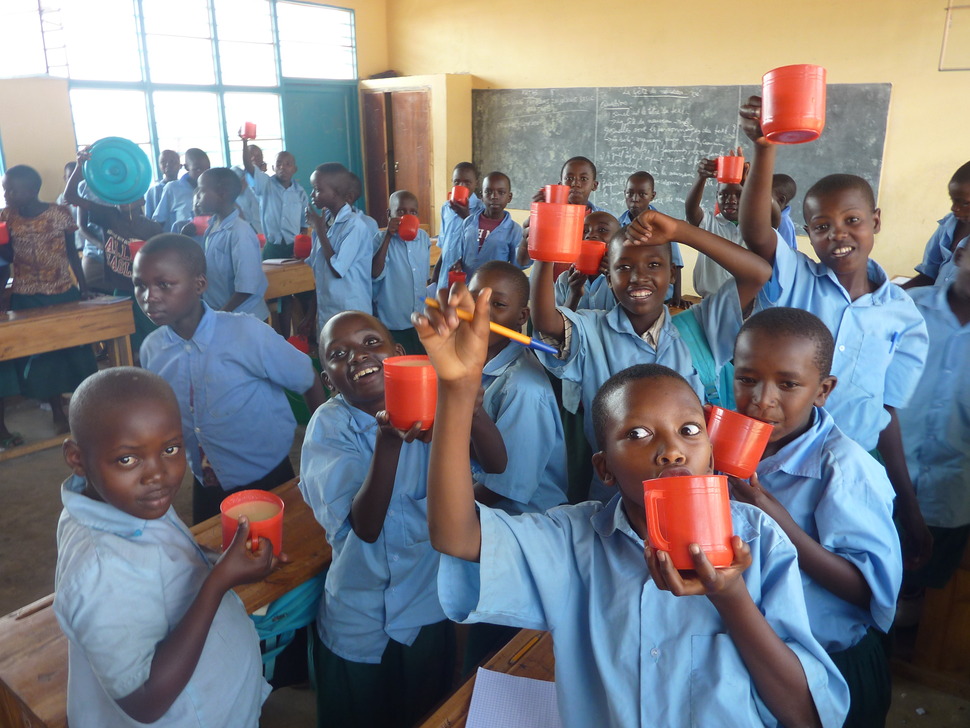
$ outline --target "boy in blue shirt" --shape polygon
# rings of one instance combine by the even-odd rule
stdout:
[[[905,577],[906,591],[918,593],[925,586],[939,589],[945,586],[960,563],[970,531],[970,426],[970,389],[966,374],[970,366],[970,253],[965,239],[953,253],[957,274],[949,284],[922,287],[909,292],[924,318],[929,332],[929,348],[926,371],[934,374],[922,377],[907,407],[900,409],[899,417],[907,463],[920,505],[933,537],[933,553],[927,565],[918,572],[908,572]]]
[[[512,263],[516,263],[516,252],[522,236],[522,229],[505,209],[513,198],[509,176],[501,172],[492,172],[483,179],[482,197],[484,209],[472,213],[462,221],[459,234],[455,240],[448,243],[442,253],[440,275],[447,283],[447,272],[460,269],[470,278],[481,264],[490,260],[502,260]],[[439,278],[439,287],[442,282]]]
[[[690,224],[713,233],[742,247],[746,247],[738,228],[739,201],[742,193],[742,184],[717,184],[717,194],[718,212],[704,210],[701,205],[707,180],[716,178],[716,160],[704,158],[698,164],[695,180],[685,200],[686,219]],[[703,298],[717,292],[730,277],[730,272],[706,256],[698,255],[694,265],[693,276],[693,285],[697,295]]]
[[[607,249],[609,270],[608,283],[618,302],[611,310],[573,310],[555,306],[551,263],[536,261],[532,273],[531,314],[536,333],[545,341],[559,348],[559,355],[538,352],[539,360],[558,378],[578,383],[585,416],[584,432],[591,447],[596,445],[590,407],[598,389],[612,375],[632,365],[647,362],[664,363],[682,374],[702,397],[705,392],[692,360],[692,353],[675,328],[663,300],[673,274],[669,241],[675,239],[711,257],[735,275],[718,294],[693,311],[706,336],[718,367],[729,361],[733,352],[733,340],[742,323],[742,311],[752,303],[763,284],[770,276],[770,267],[751,252],[702,229],[648,209],[633,224],[613,237]],[[592,497],[603,499],[608,494],[594,475]]]
[[[377,248],[371,264],[371,273],[373,281],[375,315],[388,327],[394,340],[404,348],[407,354],[423,354],[424,350],[410,321],[411,314],[423,310],[426,295],[430,265],[430,238],[424,230],[419,229],[415,238],[409,241],[404,240],[397,234],[402,216],[418,214],[418,201],[414,194],[405,190],[399,190],[390,195],[388,211],[389,219],[387,229],[373,238]]]
[[[667,553],[647,547],[642,481],[649,478],[710,474],[712,459],[702,405],[685,379],[666,367],[640,364],[612,377],[602,388],[594,404],[598,447],[594,462],[603,480],[620,490],[607,505],[588,503],[517,517],[474,503],[467,440],[488,341],[489,289],[479,293],[472,323],[459,322],[453,307],[472,308],[472,298],[458,286],[450,296],[439,291],[440,311],[429,309],[414,322],[438,372],[439,390],[435,440],[428,477],[428,522],[432,546],[443,553],[439,570],[439,592],[446,615],[467,622],[490,621],[552,632],[559,711],[564,726],[703,726],[724,724],[728,715],[734,725],[841,725],[849,702],[845,684],[809,629],[794,548],[776,525],[760,511],[739,503],[732,506],[734,562],[716,571],[693,544],[694,572],[677,572]]]
[[[469,190],[469,198],[467,204],[460,204],[450,199],[443,203],[440,212],[441,222],[438,237],[438,245],[442,252],[442,257],[448,244],[458,239],[462,223],[469,215],[484,209],[484,203],[475,192],[478,186],[479,174],[474,164],[470,162],[460,162],[454,168],[452,175],[452,187],[463,186]]]
[[[185,224],[191,222],[193,216],[194,196],[201,174],[210,168],[210,162],[206,153],[199,148],[190,148],[185,153],[185,174],[177,180],[165,185],[151,218],[162,225],[163,230],[167,232],[180,232]],[[202,231],[196,231],[196,235],[201,235]]]
[[[211,215],[210,223],[204,234],[207,286],[203,299],[213,310],[251,314],[262,322],[269,318],[269,311],[263,297],[268,284],[262,268],[259,243],[254,228],[242,220],[235,203],[243,184],[230,168],[213,168],[202,174],[199,181],[197,206],[202,215]]]
[[[307,206],[306,213],[314,231],[311,253],[306,262],[313,268],[316,290],[316,295],[300,328],[301,333],[319,332],[334,315],[344,310],[373,311],[372,263],[374,248],[365,223],[351,208],[346,200],[350,182],[349,171],[338,163],[326,163],[318,166],[311,176],[312,204],[332,217],[329,226],[323,215],[317,213],[313,207]]]
[[[304,393],[311,412],[324,400],[322,385],[307,356],[289,344],[270,327],[251,316],[212,310],[202,299],[207,285],[206,260],[199,246],[184,235],[164,234],[151,239],[134,258],[133,277],[136,300],[150,319],[161,328],[147,337],[140,350],[143,367],[162,376],[174,388],[181,409],[184,441],[195,480],[193,490],[193,520],[197,523],[218,513],[221,501],[230,494],[244,489],[271,489],[295,477],[289,457],[297,424],[283,389]]]
[[[453,627],[440,608],[436,583],[438,559],[428,540],[426,499],[431,430],[420,431],[420,422],[406,432],[393,428],[385,411],[383,360],[404,353],[380,321],[364,312],[347,311],[330,318],[320,334],[320,358],[328,388],[340,393],[316,410],[308,426],[302,451],[300,489],[326,533],[334,554],[317,618],[312,657],[316,681],[318,726],[411,727],[450,690],[454,649]],[[472,447],[485,446],[485,439],[472,435]]]
[[[797,250],[796,229],[791,217],[791,207],[790,203],[797,193],[797,186],[794,179],[786,174],[774,174],[772,179],[773,221],[777,218],[778,224],[775,226],[782,238],[792,249]]]
[[[928,344],[926,326],[915,305],[898,286],[891,284],[884,270],[869,257],[880,225],[880,210],[876,208],[872,189],[864,179],[851,175],[830,175],[816,182],[803,199],[805,227],[820,264],[785,245],[771,224],[771,188],[776,149],[761,135],[761,98],[752,96],[740,110],[742,129],[754,143],[754,154],[741,203],[740,229],[749,248],[773,266],[772,277],[759,296],[758,306],[789,306],[811,311],[828,326],[836,341],[832,372],[841,382],[825,405],[842,431],[869,451],[878,450],[896,494],[896,514],[902,527],[904,552],[910,565],[917,566],[929,557],[932,539],[922,517],[906,465],[896,410],[907,405],[923,371]]]
[[[574,311],[580,309],[597,309],[608,310],[617,303],[607,281],[608,263],[608,256],[604,255],[600,265],[599,274],[587,275],[579,271],[572,265],[560,274],[555,283],[556,306],[565,306]],[[584,220],[583,239],[599,241],[608,244],[621,226],[610,213],[603,211],[589,213]]]
[[[806,310],[772,307],[747,320],[736,339],[734,389],[738,412],[773,424],[771,436],[755,475],[748,481],[730,478],[734,498],[760,508],[780,526],[797,549],[809,621],[815,637],[830,655],[850,687],[850,711],[845,727],[884,725],[891,699],[891,680],[888,658],[883,648],[884,635],[892,625],[902,576],[901,549],[892,516],[893,490],[884,470],[867,452],[841,432],[823,406],[837,383],[830,371],[834,349],[833,337],[823,322]]]
[[[70,410],[71,437],[64,444],[64,458],[74,474],[61,485],[63,509],[58,525],[54,612],[69,642],[68,719],[72,726],[240,726],[255,728],[270,686],[263,680],[257,633],[233,587],[266,578],[276,564],[269,541],[260,538],[258,550],[249,551],[249,522],[244,516],[229,548],[213,563],[171,507],[187,467],[178,404],[171,388],[160,377],[140,369],[119,366],[92,375],[75,391]]]
[[[161,176],[147,191],[145,195],[145,216],[151,218],[158,204],[165,186],[170,182],[176,181],[181,162],[178,152],[174,150],[164,150],[159,154],[158,163]]]

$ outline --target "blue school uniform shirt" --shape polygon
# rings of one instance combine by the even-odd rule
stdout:
[[[250,314],[263,321],[269,318],[269,312],[263,296],[268,285],[262,266],[260,249],[255,230],[241,218],[237,209],[221,221],[213,216],[204,236],[204,245],[208,285],[203,295],[205,302],[216,311],[222,309],[235,292],[249,293],[249,297],[233,312]]]
[[[852,301],[832,270],[789,247],[778,236],[772,276],[758,295],[757,306],[786,306],[800,308],[816,315],[829,327],[835,340],[832,374],[838,378],[838,385],[827,400],[826,407],[844,433],[868,450],[876,448],[879,434],[891,420],[883,405],[901,408],[907,405],[923,371],[928,345],[926,326],[914,303],[903,290],[890,282],[884,270],[873,260],[868,260],[868,277],[878,285],[875,291]]]
[[[463,220],[451,207],[447,201],[441,206],[441,224],[438,235],[437,243],[442,252],[442,257],[448,245],[459,238]],[[468,201],[469,215],[484,211],[484,203],[475,193],[471,193]]]
[[[182,339],[170,326],[161,327],[147,336],[140,349],[141,365],[164,378],[174,390],[180,407],[185,448],[193,474],[202,482],[201,446],[224,490],[246,485],[265,476],[287,456],[292,446],[296,423],[283,389],[304,393],[312,387],[315,374],[309,357],[292,346],[269,326],[249,315],[214,311],[203,302],[203,315],[191,340]]]
[[[384,269],[374,281],[373,286],[376,316],[391,330],[403,330],[411,327],[410,315],[414,312],[423,312],[425,307],[426,288],[430,267],[430,237],[420,228],[414,240],[405,242],[398,234],[393,235],[389,243]],[[375,247],[379,247],[385,234],[379,232],[374,238]]]
[[[241,193],[236,198],[235,203],[240,213],[241,218],[251,226],[257,234],[263,234],[259,201],[251,187],[244,183]]]
[[[334,253],[330,260],[326,259],[315,231],[313,232],[311,255],[306,261],[313,269],[316,286],[318,332],[335,314],[348,310],[356,310],[368,313],[373,312],[371,266],[373,255],[373,244],[363,221],[345,204],[339,211],[328,231],[328,237]]]
[[[899,538],[892,519],[894,492],[884,468],[862,448],[839,430],[830,414],[816,407],[808,430],[757,466],[760,484],[782,504],[798,526],[827,550],[847,560],[859,570],[871,590],[870,605],[866,610],[841,599],[801,571],[808,616],[814,636],[830,654],[850,648],[860,641],[871,625],[886,633],[892,625],[897,597],[902,581],[902,558]]]
[[[590,309],[609,310],[616,306],[616,299],[605,275],[598,275],[592,282],[586,281],[583,293],[576,309]],[[570,293],[569,282],[569,270],[560,274],[555,283],[555,298],[557,306],[565,306]]]
[[[916,266],[915,270],[937,281],[942,268],[952,261],[953,252],[958,246],[959,241],[954,241],[954,236],[958,222],[956,216],[951,212],[938,221],[938,227],[925,245],[923,260]]]
[[[163,178],[153,183],[146,192],[144,198],[145,202],[144,213],[145,217],[152,219],[153,214],[159,203],[164,188],[170,180]]]
[[[485,392],[482,406],[502,435],[508,458],[508,465],[503,473],[487,473],[473,460],[472,472],[474,480],[503,497],[495,506],[511,514],[527,512],[541,512],[565,502],[566,459],[563,429],[555,395],[542,366],[530,349],[510,341],[504,349],[484,366],[482,381]]]
[[[470,280],[479,266],[490,260],[502,260],[517,266],[516,253],[522,234],[522,227],[513,220],[508,212],[504,212],[502,221],[488,236],[480,248],[478,242],[479,220],[484,211],[476,211],[462,221],[459,238],[442,251],[441,276],[439,284],[447,285],[447,272],[461,258],[463,270]]]
[[[116,702],[147,682],[157,646],[183,618],[213,567],[172,507],[159,519],[143,520],[82,494],[86,480],[76,475],[67,479],[61,487],[62,510],[57,529],[58,558],[55,579],[54,613],[67,638],[69,667],[67,717],[72,726],[143,726],[124,713]],[[195,671],[170,708],[153,726],[169,727],[196,726],[257,728],[261,705],[272,688],[263,678],[258,634],[238,595],[231,589],[224,594],[208,632]]]
[[[188,173],[184,173],[180,178],[165,185],[156,207],[151,218],[162,225],[165,231],[180,233],[182,227],[194,218],[193,205],[196,186],[191,183]]]
[[[556,661],[556,687],[560,718],[565,728],[596,726],[651,727],[721,726],[727,724],[742,726],[778,725],[758,694],[737,649],[715,607],[703,596],[678,597],[655,587],[644,562],[644,542],[633,529],[617,496],[607,505],[587,503],[516,517],[479,505],[482,538],[480,564],[442,555],[438,589],[446,613],[451,620],[503,624],[551,631]],[[776,524],[758,510],[735,502],[731,507],[734,532],[751,546],[752,563],[741,576],[754,602],[773,629],[800,660],[823,727],[841,727],[850,701],[845,681],[810,632],[794,547]]]
[[[284,187],[275,175],[270,176],[261,170],[254,168],[254,173],[248,177],[252,179],[252,189],[259,201],[262,229],[268,243],[291,245],[302,228],[307,227],[306,216],[306,208],[309,203],[308,195],[301,185],[293,178],[289,187]]]
[[[908,406],[898,411],[907,465],[925,521],[935,527],[954,528],[970,524],[970,383],[966,377],[970,367],[970,324],[961,325],[947,302],[948,285],[915,288],[908,291],[925,319],[929,334],[929,349],[926,368],[927,376],[922,377]]]
[[[708,256],[698,252],[695,262],[692,277],[694,289],[702,298],[715,293],[733,276],[725,269]],[[721,214],[713,215],[710,211],[702,210],[702,218],[698,227],[730,241],[747,249],[737,225],[728,220]]]
[[[788,246],[797,251],[796,228],[791,218],[791,206],[787,205],[781,212],[780,222],[777,231]]]
[[[378,664],[389,640],[410,646],[423,626],[444,620],[437,592],[438,553],[431,548],[427,523],[427,479],[430,445],[416,440],[401,446],[393,490],[381,532],[374,544],[363,541],[354,532],[349,520],[352,502],[368,474],[373,457],[378,425],[374,417],[348,404],[340,394],[319,407],[309,422],[302,449],[299,488],[319,523],[323,526],[334,553],[316,623],[322,641],[332,653],[352,662]]]
[[[368,232],[372,240],[380,231],[380,227],[375,219],[367,215],[362,211],[352,206],[351,210],[362,220],[366,227]]]

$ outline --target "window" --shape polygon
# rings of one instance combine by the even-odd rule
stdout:
[[[287,0],[96,0],[1,0],[0,27],[4,27],[4,42],[0,44],[0,76],[53,75],[68,77],[77,140],[87,144],[105,136],[123,136],[141,145],[153,160],[161,149],[203,148],[214,166],[240,162],[241,146],[236,131],[245,120],[257,123],[258,142],[269,155],[283,147],[280,96],[285,79],[353,79],[357,76],[353,10]]]

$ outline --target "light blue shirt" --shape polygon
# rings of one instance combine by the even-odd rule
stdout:
[[[165,185],[156,207],[153,212],[151,218],[162,225],[165,231],[179,233],[183,225],[194,218],[193,206],[196,187],[190,182],[188,172],[177,180]]]
[[[542,366],[529,349],[510,341],[501,352],[485,364],[482,381],[485,390],[483,407],[502,435],[508,458],[508,464],[503,474],[487,473],[473,460],[472,473],[475,481],[503,497],[495,506],[509,513],[541,512],[565,502],[566,462],[563,428],[555,395]]]
[[[796,228],[791,218],[791,206],[787,205],[781,212],[779,225],[777,229],[782,238],[790,248],[797,250]]]
[[[251,187],[244,183],[242,191],[236,198],[235,203],[240,212],[241,218],[250,224],[258,235],[263,233],[259,201]]]
[[[329,228],[328,237],[334,253],[330,260],[326,259],[315,230],[310,257],[306,261],[313,269],[316,286],[318,332],[335,314],[348,310],[356,310],[368,313],[373,312],[371,267],[373,254],[372,238],[368,237],[367,225],[345,204],[340,210]]]
[[[617,302],[614,294],[609,286],[607,276],[600,274],[592,282],[586,281],[584,285],[584,290],[576,309],[609,310],[616,306]],[[555,283],[555,298],[557,306],[565,306],[570,294],[569,279],[569,270],[560,274]]]
[[[603,726],[679,728],[683,727],[779,725],[761,699],[735,645],[716,609],[705,596],[678,597],[655,587],[644,562],[644,541],[634,532],[617,496],[607,505],[589,503],[552,509],[544,514],[513,516],[480,505],[482,536],[480,564],[442,555],[438,587],[446,614],[453,620],[502,624],[551,631],[553,639],[559,712],[564,728]],[[845,682],[810,631],[794,547],[775,523],[756,509],[732,503],[733,531],[750,545],[752,562],[742,577],[753,600],[774,631],[799,658],[823,726],[841,728],[850,700]]]
[[[216,311],[222,309],[235,292],[251,294],[234,312],[250,314],[263,321],[269,318],[269,312],[263,296],[268,285],[262,266],[259,243],[253,227],[240,218],[239,210],[235,210],[222,221],[212,216],[204,238],[204,245],[208,285],[203,295],[205,302]]]
[[[373,288],[376,315],[390,330],[403,330],[411,327],[410,315],[414,312],[423,312],[430,266],[430,238],[426,232],[419,229],[414,241],[405,241],[395,233],[389,243],[384,267],[380,275],[374,279]],[[374,238],[375,247],[379,247],[385,235],[379,231]]]
[[[147,682],[158,643],[167,637],[184,616],[213,567],[172,507],[159,519],[143,520],[83,495],[85,479],[71,475],[60,488],[63,507],[57,529],[58,558],[55,579],[54,613],[68,640],[69,667],[67,717],[71,726],[144,726],[126,715],[116,702]],[[170,727],[196,726],[256,728],[262,704],[271,689],[263,678],[258,635],[239,597],[231,589],[224,594],[209,630],[197,665],[189,681],[170,708],[153,726]]]
[[[186,452],[194,475],[202,481],[200,446],[204,451],[223,488],[229,489],[246,485],[265,476],[287,456],[292,446],[296,423],[284,389],[303,394],[312,387],[315,374],[309,357],[292,346],[269,326],[248,315],[213,311],[204,303],[203,315],[192,339],[184,340],[167,325],[151,333],[142,344],[140,354],[141,366],[161,376],[172,386],[179,403]]]
[[[373,240],[380,231],[380,227],[375,219],[369,216],[362,211],[352,206],[351,209],[364,223],[367,228],[367,232]]]
[[[483,211],[476,211],[463,220],[460,230],[460,236],[454,244],[449,244],[442,252],[441,274],[438,284],[443,287],[447,285],[447,273],[456,262],[461,258],[462,267],[469,281],[479,267],[490,260],[502,260],[516,265],[516,252],[522,236],[522,227],[513,220],[508,212],[504,212],[503,220],[487,237],[480,248],[478,243],[479,221]]]
[[[951,528],[970,524],[970,380],[966,377],[970,367],[970,324],[961,325],[947,302],[948,286],[933,286],[908,290],[923,316],[929,332],[929,349],[926,368],[927,376],[922,377],[908,406],[898,411],[906,460],[922,513],[928,525]]]
[[[890,283],[884,270],[872,258],[868,262],[868,277],[877,284],[876,290],[852,301],[833,271],[798,251],[791,250],[778,235],[772,276],[759,294],[757,304],[762,307],[785,306],[800,308],[816,315],[829,327],[836,341],[832,371],[839,383],[829,397],[826,406],[841,430],[867,450],[875,449],[880,433],[891,420],[883,405],[901,408],[908,404],[923,371],[928,345],[926,326],[915,305],[902,289]]]
[[[694,289],[702,298],[716,293],[728,280],[733,279],[732,274],[708,256],[698,252],[694,266],[692,277]],[[744,243],[738,226],[725,218],[722,214],[713,215],[710,211],[702,210],[702,218],[698,227],[721,237],[742,247],[747,248]]]
[[[897,598],[902,580],[902,554],[898,535],[892,519],[894,492],[884,468],[862,448],[839,430],[830,414],[819,408],[815,408],[811,425],[807,431],[758,465],[757,472],[762,486],[778,500],[799,527],[827,550],[847,560],[860,571],[871,591],[869,609],[863,609],[841,599],[801,571],[808,615],[814,636],[830,654],[847,649],[863,638],[871,625],[886,633],[892,625]]]
[[[447,246],[460,237],[463,220],[451,207],[447,200],[441,207],[441,225],[438,236],[437,243],[442,252],[442,257]],[[470,215],[475,213],[484,211],[484,202],[474,193],[470,193],[468,204]]]
[[[349,520],[352,502],[368,474],[373,458],[378,425],[374,417],[350,405],[339,395],[319,407],[307,427],[301,457],[300,490],[324,529],[334,553],[317,618],[317,628],[325,646],[343,659],[361,663],[378,664],[389,640],[410,646],[423,626],[444,620],[437,592],[438,555],[430,545],[427,521],[427,475],[431,445],[416,440],[401,446],[393,490],[381,532],[374,544],[363,541],[354,532]]]
[[[958,246],[959,241],[954,241],[954,235],[959,221],[952,212],[938,221],[938,227],[925,246],[923,260],[915,267],[916,271],[929,277],[938,283],[942,267],[952,267],[953,252]]]
[[[162,178],[153,183],[146,192],[144,197],[145,201],[144,216],[151,219],[155,210],[159,203],[164,187],[168,184],[169,180]]]
[[[260,203],[261,221],[263,231],[268,243],[291,245],[302,228],[307,227],[306,216],[306,208],[310,200],[304,188],[293,179],[289,187],[284,187],[275,175],[271,176],[258,169],[254,169],[252,188]]]

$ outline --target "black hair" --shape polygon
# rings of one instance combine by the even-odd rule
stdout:
[[[874,211],[876,207],[875,198],[871,185],[862,177],[849,174],[831,174],[817,181],[807,192],[805,196],[805,201],[811,198],[854,189],[862,193],[866,201]]]
[[[42,179],[39,173],[33,168],[27,165],[16,165],[6,170],[4,176],[9,180],[15,180],[26,186],[28,190],[35,194],[39,194],[42,184]]]
[[[797,192],[797,186],[795,181],[790,175],[779,173],[773,175],[772,182],[772,189],[777,190],[789,201],[793,199]]]
[[[163,233],[150,238],[142,248],[140,252],[140,256],[171,254],[177,258],[184,269],[189,275],[194,276],[204,275],[206,271],[206,261],[204,253],[200,245],[191,238],[180,234],[170,233]]]
[[[510,282],[521,301],[521,306],[525,307],[529,305],[530,286],[528,278],[522,270],[506,261],[498,260],[490,260],[479,267],[471,278],[474,278],[484,275],[496,275]]]
[[[629,225],[625,225],[620,227],[610,240],[607,246],[607,255],[608,259],[612,255],[614,250],[619,250],[627,242],[626,233]],[[672,263],[672,251],[670,242],[667,242],[662,245],[652,247],[662,248],[666,250],[668,262]],[[667,292],[663,292],[665,297]]]
[[[480,175],[477,167],[471,162],[466,161],[462,161],[455,165],[453,171],[463,171],[468,170],[472,171],[475,176],[476,180],[478,180]]]
[[[186,165],[190,159],[203,160],[209,163],[209,158],[205,151],[198,148],[188,148],[184,154],[185,161]]]
[[[651,188],[655,189],[655,179],[651,173],[641,170],[633,173],[628,176],[627,181],[628,183],[633,180],[647,181],[650,184]]]
[[[511,191],[512,187],[510,177],[506,173],[499,171],[493,171],[483,177],[482,180],[484,186],[484,180],[490,178],[488,177],[497,176],[501,177],[505,179],[508,185],[509,191]]]
[[[395,199],[408,198],[413,199],[417,204],[418,200],[416,195],[408,190],[402,190],[397,190],[391,193],[389,197],[388,204],[389,208],[393,211],[395,203]]]
[[[953,175],[950,181],[951,183],[962,184],[970,182],[970,162],[967,162],[959,167]]]
[[[831,331],[817,316],[803,309],[784,307],[777,307],[764,310],[750,317],[740,329],[736,342],[747,332],[764,332],[774,340],[788,336],[809,340],[814,344],[815,350],[813,361],[820,374],[820,379],[827,377],[831,372],[834,353],[834,340]]]
[[[228,200],[233,201],[242,193],[242,183],[240,177],[232,169],[225,167],[213,167],[203,173],[206,178],[214,181],[216,187]]]
[[[606,430],[612,417],[611,402],[612,396],[632,383],[644,380],[667,378],[683,385],[696,395],[688,381],[678,372],[665,366],[657,364],[638,364],[625,369],[613,375],[599,388],[592,403],[591,416],[598,450],[605,450]]]
[[[159,159],[167,155],[173,155],[178,158],[180,158],[179,154],[176,150],[168,149],[163,149],[159,155]]]
[[[347,195],[351,202],[356,202],[361,197],[362,191],[362,183],[360,177],[351,171],[348,171],[348,190]]]
[[[580,162],[588,164],[591,167],[594,181],[597,177],[597,169],[592,160],[584,156],[574,156],[569,159],[562,165],[560,173],[560,180],[562,177],[563,172],[568,165],[575,162]]]
[[[378,331],[389,341],[393,344],[395,341],[389,330],[385,324],[373,315],[359,310],[347,310],[336,314],[327,321],[322,328],[319,335],[319,354],[321,363],[325,363],[325,350],[330,338],[330,332],[336,323],[351,315],[363,318],[367,321],[368,326]]]
[[[339,196],[346,197],[349,187],[350,181],[349,177],[350,173],[348,169],[338,162],[329,162],[318,165],[315,170],[315,174],[322,176],[327,176],[331,178],[330,185]]]
[[[90,444],[92,437],[96,437],[103,423],[110,420],[111,410],[115,408],[131,409],[138,403],[148,400],[161,401],[171,406],[177,415],[179,409],[175,395],[170,385],[162,377],[143,368],[131,367],[112,367],[100,371],[86,378],[73,393],[69,413],[69,422],[72,438],[82,450]]]

